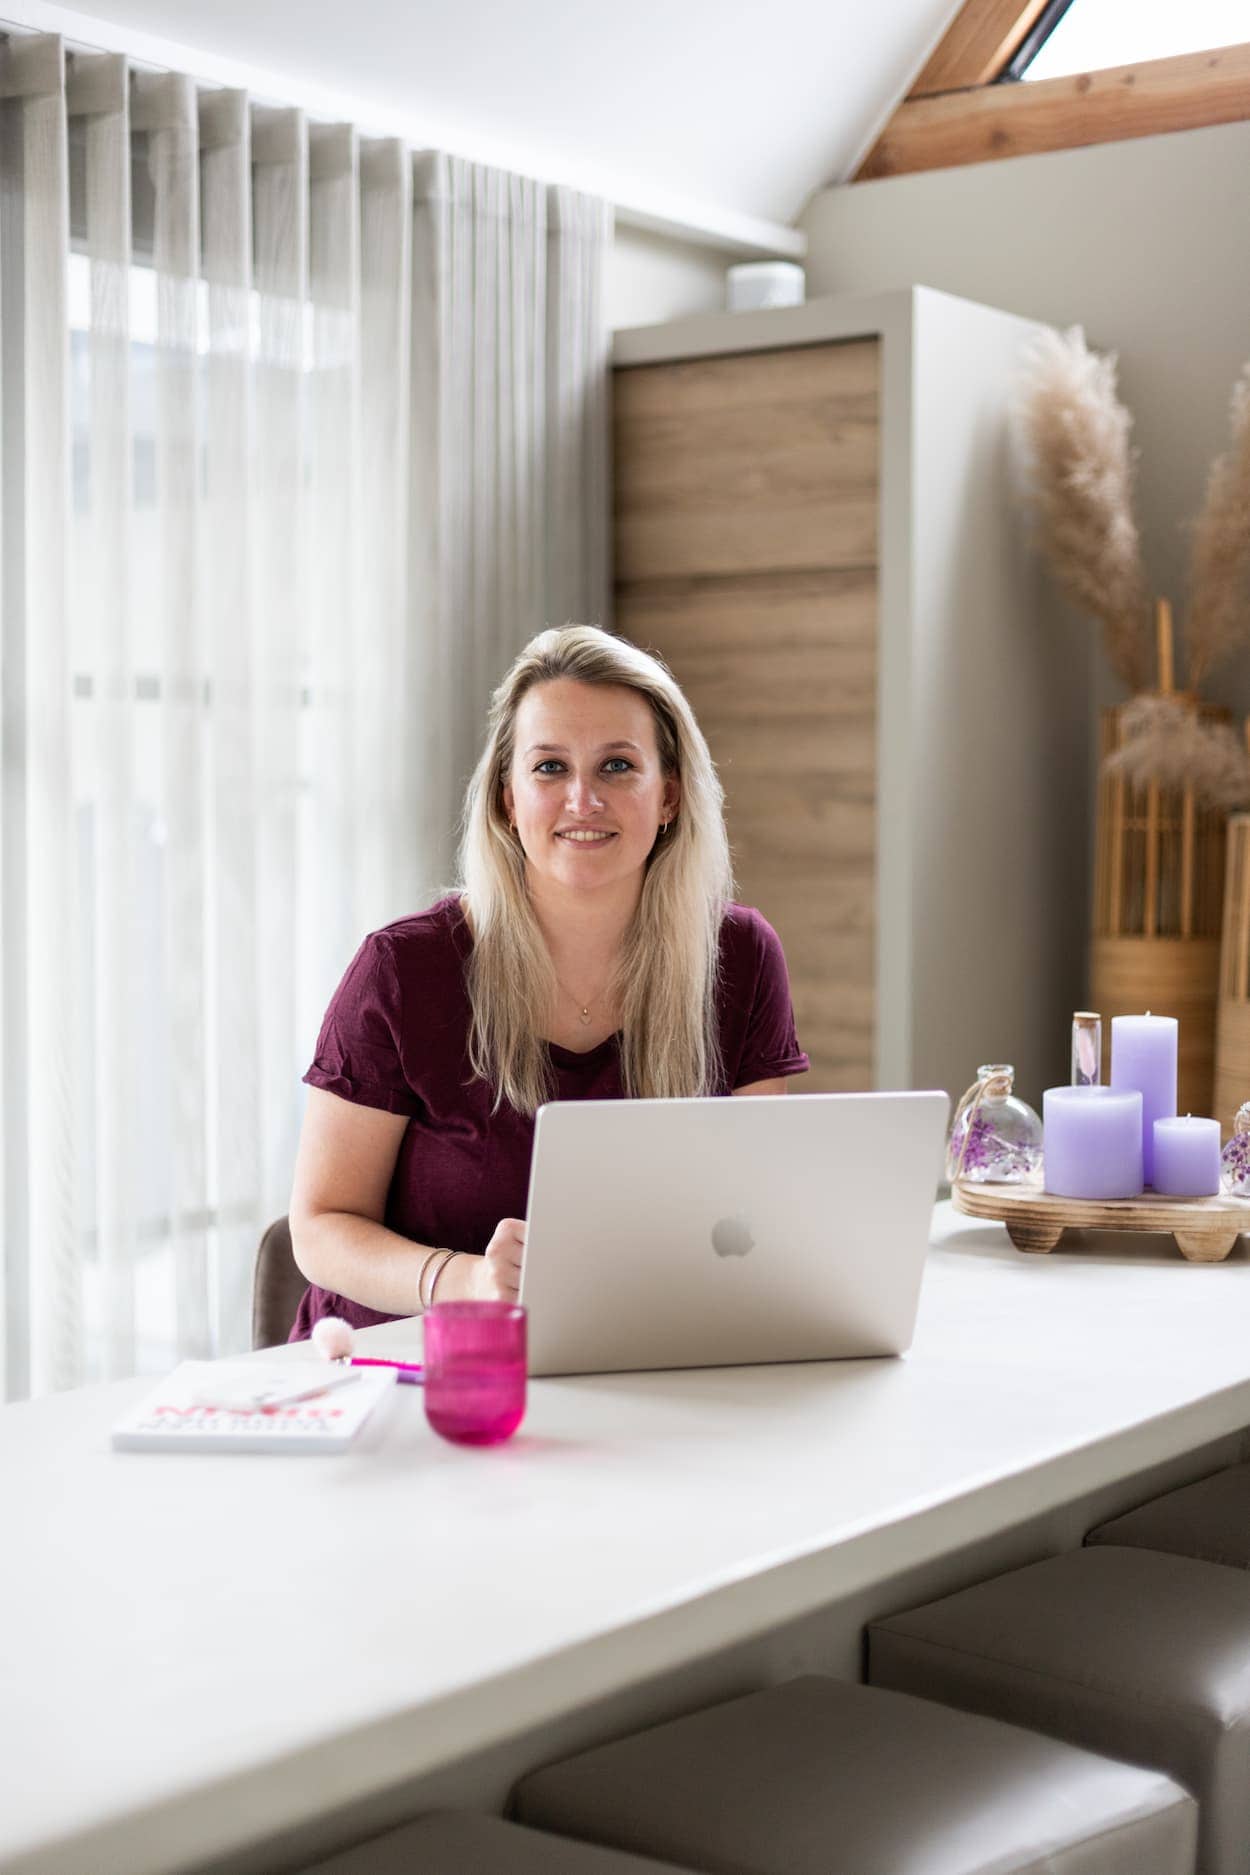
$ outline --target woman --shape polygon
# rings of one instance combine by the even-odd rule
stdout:
[[[460,892],[366,937],[330,1005],[317,1043],[289,1213],[296,1260],[309,1282],[291,1338],[305,1338],[321,1315],[338,1314],[358,1326],[418,1313],[436,1299],[514,1299],[518,1292],[535,1109],[544,1101],[726,1093],[773,1094],[809,1064],[796,1039],[784,960],[776,935],[758,913],[729,903],[732,883],[720,788],[703,736],[681,691],[659,660],[592,626],[542,632],[524,650],[494,696],[488,740],[467,793]]]

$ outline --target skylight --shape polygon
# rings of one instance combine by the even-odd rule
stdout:
[[[1075,0],[1021,76],[1024,80],[1047,79],[1242,43],[1250,39],[1250,9],[1243,0],[1146,0]]]

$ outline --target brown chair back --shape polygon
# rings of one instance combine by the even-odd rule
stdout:
[[[260,1240],[254,1272],[252,1308],[252,1348],[273,1347],[287,1340],[307,1283],[295,1262],[288,1218],[282,1217],[268,1227]]]

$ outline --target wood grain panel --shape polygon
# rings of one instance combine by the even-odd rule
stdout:
[[[1013,57],[1041,15],[1048,0],[966,0],[907,95],[913,98],[986,84],[995,79]]]
[[[835,1091],[872,1086],[875,1013],[876,673],[877,598],[875,570],[862,569],[620,583],[616,595],[616,625],[628,638],[661,652],[691,701],[722,777],[740,900],[758,906],[778,931],[787,954],[800,1039],[813,1060],[805,1089]]]
[[[1235,46],[1030,83],[998,85],[907,100],[899,108],[853,178],[853,182],[1172,132],[1247,119],[1250,114],[1250,45]]]
[[[624,581],[876,564],[879,421],[878,341],[868,340],[617,369],[614,375],[616,576]]]

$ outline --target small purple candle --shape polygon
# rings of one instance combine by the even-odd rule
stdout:
[[[1154,1184],[1153,1129],[1156,1119],[1175,1117],[1177,1108],[1177,1070],[1178,1024],[1176,1018],[1151,1015],[1148,1011],[1144,1016],[1119,1016],[1112,1019],[1111,1068],[1111,1088],[1116,1091],[1137,1090],[1142,1094],[1143,1172],[1146,1184]]]
[[[1142,1190],[1142,1099],[1137,1090],[1116,1091],[1106,1086],[1055,1087],[1044,1092],[1044,1189],[1054,1195],[1095,1200],[1106,1200],[1138,1196]]]
[[[1219,1124],[1215,1119],[1186,1116],[1156,1120],[1153,1131],[1154,1187],[1157,1192],[1178,1196],[1193,1197],[1215,1195],[1220,1191],[1221,1171],[1221,1136]]]

